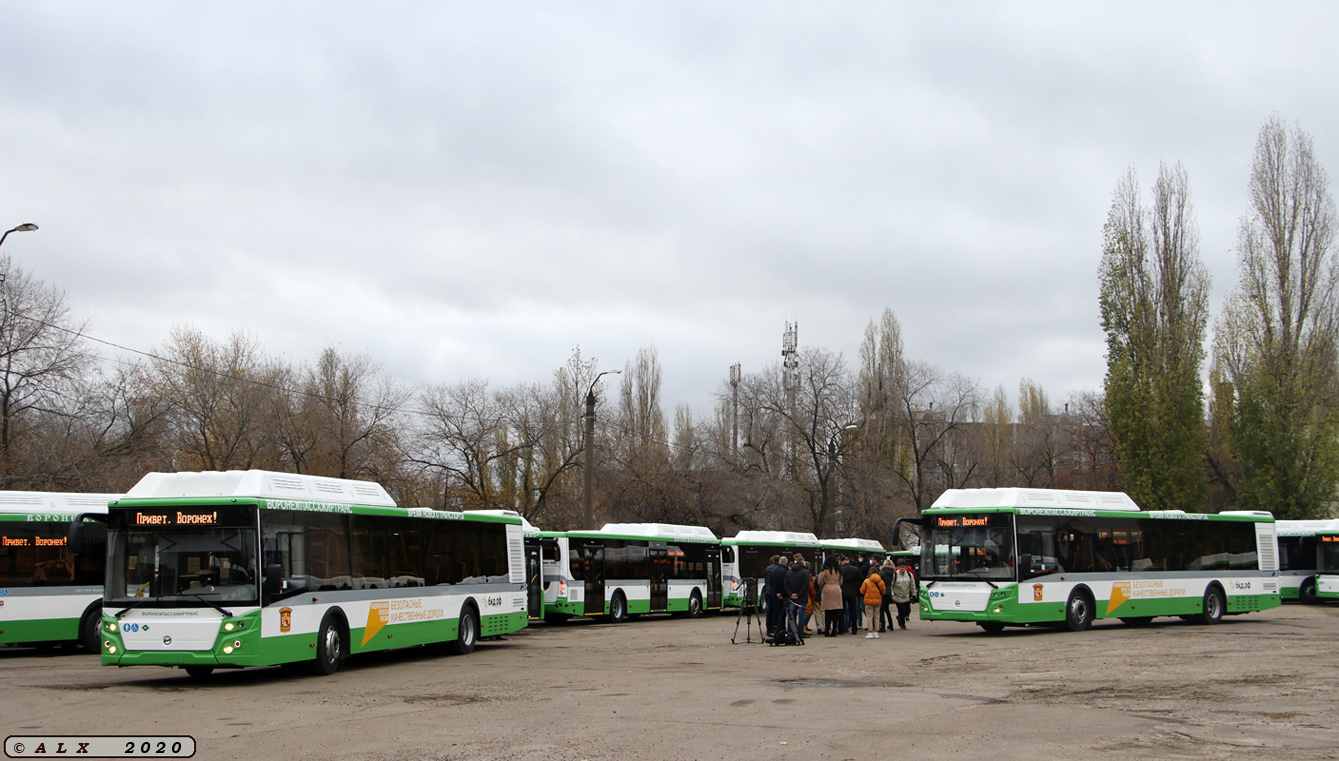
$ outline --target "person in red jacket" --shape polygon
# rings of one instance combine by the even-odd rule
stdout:
[[[878,612],[887,589],[876,567],[872,568],[868,576],[862,584],[860,589],[865,606],[865,618],[867,629],[867,639],[879,638],[878,627]]]

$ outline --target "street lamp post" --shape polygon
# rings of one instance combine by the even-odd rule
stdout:
[[[621,370],[612,370],[599,373],[591,383],[585,401],[586,405],[585,414],[585,463],[583,471],[584,488],[583,501],[582,526],[587,529],[593,529],[593,479],[595,463],[594,456],[594,431],[596,398],[593,391],[600,378],[607,374],[621,374]]]
[[[4,241],[11,232],[22,232],[35,231],[39,229],[37,225],[29,222],[30,223],[23,223],[6,231],[0,235],[0,245],[3,245]],[[0,273],[0,283],[3,283],[5,279],[5,273]]]
[[[4,232],[0,237],[0,245],[3,245],[4,241],[10,233],[17,232],[22,232],[35,231],[39,229],[37,225],[32,223],[23,223]]]

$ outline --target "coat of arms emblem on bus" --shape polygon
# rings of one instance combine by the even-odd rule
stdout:
[[[280,609],[279,614],[279,628],[281,633],[289,633],[291,629],[291,608],[285,607]]]

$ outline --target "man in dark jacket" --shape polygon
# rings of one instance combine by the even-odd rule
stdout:
[[[842,579],[842,593],[847,631],[852,634],[857,634],[862,618],[863,597],[860,590],[865,578],[861,573],[859,566],[843,556],[840,568]]]
[[[803,640],[803,627],[801,619],[807,608],[810,583],[810,573],[802,559],[797,559],[790,564],[783,583],[784,595],[788,605],[786,625],[794,634],[797,640]]]
[[[764,576],[764,593],[766,609],[766,620],[768,637],[773,637],[780,628],[784,627],[787,602],[784,596],[784,585],[790,559],[784,555],[773,559],[773,563],[766,569]]]

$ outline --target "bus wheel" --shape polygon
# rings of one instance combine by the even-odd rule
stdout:
[[[1006,625],[997,621],[981,621],[976,624],[985,632],[989,634],[998,634],[1004,631]]]
[[[85,651],[96,654],[100,652],[101,638],[101,608],[95,605],[86,611],[80,622],[79,631],[79,642]]]
[[[1206,591],[1203,602],[1202,611],[1198,618],[1198,622],[1206,625],[1220,623],[1226,608],[1223,592],[1216,586],[1212,586]]]
[[[690,595],[688,611],[689,618],[700,618],[703,614],[703,606],[701,597],[698,591],[694,590]]]
[[[209,676],[214,671],[214,667],[210,666],[185,666],[183,668],[188,675],[195,679],[203,679]]]
[[[331,675],[337,671],[345,654],[343,630],[338,616],[332,613],[327,613],[323,619],[318,631],[316,659],[309,663],[309,668],[312,673],[318,675]]]
[[[1073,591],[1069,597],[1066,607],[1066,616],[1065,623],[1070,630],[1076,632],[1084,631],[1090,627],[1094,618],[1094,604],[1091,597],[1085,588],[1080,588]]]
[[[626,600],[622,592],[620,591],[615,593],[610,602],[610,609],[609,620],[613,623],[622,623],[626,621],[628,617]]]
[[[456,640],[448,644],[448,651],[454,654],[461,655],[469,654],[474,650],[477,643],[479,631],[479,625],[477,614],[472,606],[466,604],[461,611],[458,626],[458,636]]]
[[[1316,594],[1316,582],[1314,577],[1305,580],[1299,587],[1299,602],[1305,604],[1317,604],[1319,601]]]

